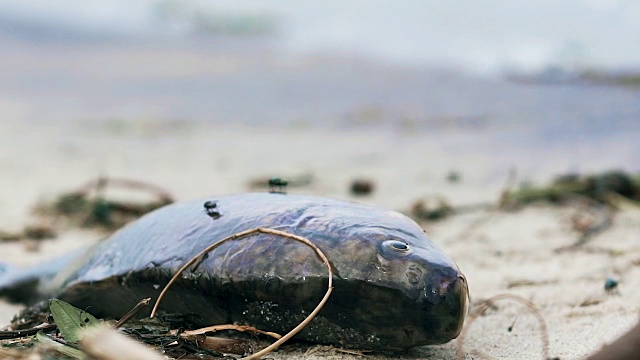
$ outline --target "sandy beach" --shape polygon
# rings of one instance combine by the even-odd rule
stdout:
[[[180,200],[212,195],[250,191],[250,180],[276,174],[290,178],[308,174],[313,179],[308,186],[290,189],[292,193],[306,193],[367,202],[399,210],[407,210],[415,199],[442,196],[457,205],[493,201],[498,198],[508,170],[495,168],[491,152],[457,155],[448,154],[438,144],[413,135],[389,135],[370,132],[243,128],[196,124],[180,127],[134,122],[127,130],[110,131],[108,124],[84,126],[33,125],[18,121],[2,121],[1,142],[2,189],[11,190],[2,192],[2,230],[17,230],[29,223],[32,204],[76,187],[93,177],[101,175],[145,180],[166,188]],[[547,323],[550,341],[550,355],[565,359],[579,359],[613,339],[636,322],[640,292],[638,260],[640,255],[637,239],[640,209],[628,209],[619,212],[611,229],[597,236],[580,249],[558,253],[554,250],[574,243],[578,237],[569,224],[575,208],[538,204],[513,212],[475,212],[424,225],[431,238],[456,261],[468,278],[473,304],[499,294],[507,293],[519,295],[535,304]],[[521,305],[504,300],[473,325],[465,342],[467,352],[478,350],[497,358],[522,359],[538,358],[542,340],[536,321]],[[61,232],[58,239],[42,241],[39,250],[28,252],[22,242],[2,244],[1,259],[6,262],[28,265],[101,239],[104,233],[73,229]],[[455,359],[455,341],[446,345],[413,349],[399,358]],[[371,197],[355,198],[349,193],[349,182],[356,177],[365,177],[373,180],[377,188]],[[603,287],[608,276],[620,280],[619,295],[606,294]],[[0,318],[5,324],[19,307],[3,304]],[[462,183],[452,184],[444,179],[453,167],[463,175]],[[276,358],[290,359],[297,354],[275,354]],[[550,164],[545,171],[548,177],[557,170]]]
[[[511,172],[516,171],[518,183],[543,184],[559,174],[596,172],[611,169],[638,171],[637,90],[608,87],[536,86],[465,76],[451,71],[404,68],[358,58],[323,56],[284,58],[268,49],[207,51],[194,47],[169,48],[150,46],[37,46],[8,41],[1,50],[13,56],[0,59],[4,71],[0,96],[0,231],[15,232],[34,222],[33,207],[100,176],[141,180],[167,189],[178,201],[258,190],[251,183],[273,176],[306,180],[304,186],[288,188],[291,193],[311,194],[368,203],[406,212],[419,199],[433,204],[442,199],[455,206],[496,203]],[[570,220],[580,208],[537,203],[516,211],[480,210],[422,224],[433,241],[456,261],[468,279],[473,307],[491,297],[506,293],[520,296],[536,305],[547,325],[551,357],[564,360],[581,359],[637,323],[640,300],[640,209],[630,206],[616,212],[612,226],[577,249],[557,251],[578,241]],[[501,359],[540,359],[542,340],[537,320],[520,304],[501,300],[472,325],[464,342],[468,360],[482,357],[478,353]],[[0,243],[0,261],[25,267],[105,238],[105,232],[63,227],[54,240]],[[416,348],[399,355],[373,354],[373,358],[424,359],[456,359],[456,340],[444,345]],[[354,355],[318,351],[306,358],[304,349],[274,353],[276,359],[319,358],[360,358]],[[356,197],[348,190],[353,179],[369,179],[376,188],[370,196]],[[21,306],[0,301],[0,323],[7,323]],[[606,278],[619,280],[618,292],[604,292]],[[461,181],[451,183],[446,177],[455,170]]]

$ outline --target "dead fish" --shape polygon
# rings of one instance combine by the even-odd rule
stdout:
[[[0,287],[5,295],[25,301],[57,297],[80,308],[88,308],[97,317],[119,318],[144,297],[156,298],[169,279],[184,263],[213,242],[239,232],[259,227],[271,228],[308,238],[326,254],[334,271],[334,292],[316,318],[295,337],[302,340],[353,348],[393,350],[448,342],[460,333],[467,312],[468,290],[466,279],[452,260],[439,249],[416,223],[398,212],[367,205],[310,196],[258,193],[250,193],[172,204],[148,214],[118,231],[108,239],[83,253],[70,255],[26,272],[10,271],[0,278]],[[311,248],[303,244],[273,235],[259,233],[242,240],[230,241],[213,250],[196,268],[184,273],[180,281],[173,285],[160,305],[160,310],[170,313],[196,314],[200,325],[239,323],[281,333],[289,331],[313,310],[327,289],[328,271]]]

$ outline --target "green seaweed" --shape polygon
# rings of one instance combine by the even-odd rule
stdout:
[[[572,174],[568,174],[557,177],[548,185],[539,187],[533,186],[524,186],[519,189],[508,194],[506,200],[511,204],[520,205],[538,201],[544,201],[554,203],[560,203],[565,200],[572,198],[579,197],[587,198],[600,203],[607,204],[611,203],[610,194],[616,194],[630,201],[640,201],[640,176],[632,174],[619,170],[613,170],[600,173],[583,176]]]

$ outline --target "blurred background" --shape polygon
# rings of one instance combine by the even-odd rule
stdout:
[[[636,171],[640,162],[640,90],[640,4],[632,1],[584,0],[521,2],[482,0],[467,3],[416,0],[367,2],[363,1],[180,1],[174,0],[108,1],[66,0],[62,1],[10,0],[0,3],[0,169],[3,173],[1,203],[8,213],[5,222],[11,223],[36,199],[99,176],[130,177],[154,182],[172,191],[179,199],[250,190],[253,179],[274,175],[315,179],[302,192],[349,198],[349,181],[357,176],[372,179],[378,185],[371,201],[395,208],[406,206],[412,198],[432,193],[444,194],[454,203],[494,199],[511,169],[517,170],[520,181],[539,181],[561,173],[588,172],[614,168]],[[465,186],[450,186],[445,177],[453,171],[463,176]]]

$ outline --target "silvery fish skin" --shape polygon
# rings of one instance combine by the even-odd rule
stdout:
[[[81,308],[90,307],[95,316],[119,318],[144,297],[155,298],[177,269],[205,247],[232,234],[258,227],[272,228],[308,238],[326,254],[334,270],[334,292],[318,315],[297,337],[303,340],[354,348],[379,349],[399,349],[447,342],[459,334],[467,312],[468,292],[466,281],[454,262],[437,247],[417,224],[400,213],[371,206],[310,196],[257,193],[217,197],[170,205],[155,211],[128,225],[63,269],[48,286],[59,290],[49,290],[40,285],[40,296],[56,296]],[[234,322],[252,325],[264,330],[286,333],[311,312],[327,290],[328,270],[310,247],[292,240],[269,234],[256,234],[244,239],[227,242],[212,251],[198,267],[184,273],[180,281],[174,284],[160,305],[160,310],[170,313],[197,313],[201,326]],[[203,203],[215,204],[215,214],[207,213]]]

